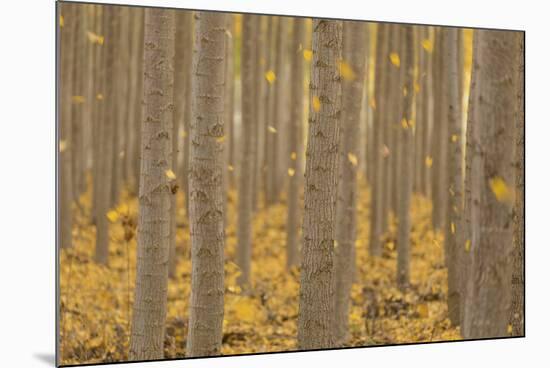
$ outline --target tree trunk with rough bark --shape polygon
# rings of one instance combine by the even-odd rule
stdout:
[[[155,8],[145,8],[145,14],[143,96],[144,101],[143,108],[139,202],[138,239],[136,279],[129,356],[130,360],[141,360],[162,359],[164,355],[164,343],[166,312],[169,251],[170,242],[171,186],[175,181],[167,173],[172,166],[172,143],[171,139],[173,112],[173,69],[175,21],[173,12]]]
[[[206,12],[198,12],[195,16],[196,23],[195,50],[193,61],[193,87],[191,133],[190,170],[189,174],[190,222],[192,249],[192,274],[189,328],[186,351],[186,357],[211,356],[220,355],[222,338],[222,326],[224,311],[224,262],[223,169],[223,142],[220,138],[224,137],[225,77],[225,61],[226,15],[222,13]]]
[[[331,331],[334,305],[334,281],[333,270],[336,204],[339,149],[339,136],[341,113],[341,86],[338,66],[342,53],[342,22],[314,18],[312,47],[313,53],[310,89],[310,111],[306,157],[305,186],[302,259],[298,324],[298,349],[331,348],[334,344],[334,337]]]

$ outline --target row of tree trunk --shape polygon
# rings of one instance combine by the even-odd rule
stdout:
[[[466,339],[523,334],[523,34],[511,32],[475,30],[471,84],[464,89],[465,33],[461,29],[314,19],[293,18],[106,6],[62,4],[60,17],[60,244],[64,249],[72,247],[72,212],[79,210],[79,198],[90,186],[94,193],[92,220],[96,226],[96,262],[109,265],[109,213],[116,205],[123,187],[139,197],[138,252],[130,351],[130,360],[162,359],[168,277],[176,277],[176,191],[183,190],[191,237],[192,279],[186,356],[218,356],[221,350],[224,301],[224,249],[228,190],[238,187],[237,263],[241,271],[239,282],[245,291],[251,287],[252,219],[260,203],[267,207],[285,200],[288,206],[287,239],[287,266],[301,268],[297,342],[300,349],[328,348],[347,344],[350,293],[355,273],[355,244],[357,236],[357,216],[358,182],[364,173],[371,192],[369,255],[383,257],[392,215],[397,221],[397,285],[405,291],[410,285],[411,196],[414,191],[433,200],[432,226],[443,234],[448,278],[448,316]],[[466,110],[462,101],[466,90],[469,97]]]

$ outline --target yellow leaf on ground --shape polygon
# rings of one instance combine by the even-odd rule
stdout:
[[[274,71],[272,70],[270,70],[266,72],[265,75],[266,80],[271,84],[273,84],[276,79],[276,76]]]
[[[425,50],[430,53],[433,51],[433,43],[428,39],[423,39],[421,43],[424,50]]]
[[[275,129],[273,126],[268,126],[268,130],[269,132],[274,134],[277,133],[276,127]]]
[[[308,49],[304,49],[303,52],[303,56],[306,61],[311,61],[313,53],[312,51]]]
[[[249,322],[253,322],[256,317],[257,309],[254,305],[252,299],[244,298],[237,301],[233,306],[235,314],[238,319],[242,321]]]
[[[352,81],[355,80],[356,76],[355,72],[354,72],[352,67],[346,62],[346,61],[342,60],[339,63],[339,70],[340,74],[344,80],[348,81]]]
[[[392,64],[397,67],[400,67],[400,59],[399,55],[395,52],[391,52],[389,57]]]
[[[427,318],[429,315],[429,310],[427,304],[419,304],[417,308],[417,311],[421,319],[422,318]]]
[[[174,172],[170,169],[169,169],[165,171],[166,177],[171,180],[175,180],[176,178],[176,176]]]
[[[315,112],[319,112],[321,107],[321,103],[319,97],[317,96],[313,96],[312,105],[313,108]]]
[[[352,153],[348,153],[347,156],[349,161],[353,166],[357,166],[358,162],[358,159],[356,155]]]
[[[431,168],[433,164],[433,158],[430,156],[426,156],[425,161],[425,163],[426,167]]]
[[[292,177],[295,175],[295,170],[292,168],[288,168],[288,174],[291,178]]]

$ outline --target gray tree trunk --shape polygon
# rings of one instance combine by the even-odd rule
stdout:
[[[253,155],[253,125],[257,123],[254,105],[256,88],[257,84],[254,78],[254,70],[255,50],[257,43],[258,16],[245,14],[243,20],[241,66],[242,104],[242,119],[241,140],[242,151],[239,192],[238,226],[237,264],[240,268],[241,274],[238,279],[240,286],[247,286],[250,282],[250,270],[252,239],[252,207],[253,163],[254,159]]]
[[[302,143],[304,80],[304,61],[301,50],[304,44],[305,25],[304,20],[297,18],[293,18],[293,36],[290,49],[291,65],[290,74],[291,72],[291,105],[292,103],[289,137],[290,156],[288,178],[288,204],[287,227],[287,237],[286,241],[287,249],[287,269],[299,264],[299,249],[298,240],[301,215],[299,207],[300,197],[300,191],[302,180]]]
[[[464,313],[462,333],[465,338],[473,338],[506,336],[511,303],[511,293],[512,267],[511,256],[513,249],[513,199],[509,188],[514,188],[515,182],[514,151],[509,147],[514,147],[514,122],[517,116],[517,84],[515,80],[517,71],[518,49],[514,33],[510,32],[480,30],[475,32],[474,57],[474,75],[476,79],[471,88],[471,100],[468,129],[472,131],[467,138],[473,138],[468,144],[472,168],[467,172],[471,176],[469,181],[471,193],[469,206],[471,230],[468,234],[471,244],[467,260],[469,269],[464,306]]]
[[[173,68],[175,23],[173,11],[154,8],[145,8],[144,69],[143,81],[144,95],[142,130],[141,162],[139,200],[138,240],[136,282],[130,342],[129,359],[136,360],[162,359],[164,355],[163,345],[165,332],[169,251],[170,244],[171,186],[172,180],[166,173],[172,166],[172,143],[170,137],[173,121]]]
[[[223,142],[219,139],[224,136],[225,78],[225,61],[226,15],[222,13],[206,12],[199,12],[195,14],[196,30],[193,63],[193,97],[191,129],[191,140],[189,184],[190,210],[190,226],[192,246],[192,280],[189,325],[186,353],[188,357],[220,355],[224,306],[224,262],[223,169]]]
[[[400,289],[404,290],[410,283],[410,238],[411,224],[410,207],[413,184],[413,160],[414,154],[413,139],[413,127],[411,123],[413,121],[414,69],[413,39],[414,39],[412,26],[401,26],[401,39],[404,44],[401,63],[404,73],[405,83],[402,95],[402,114],[401,125],[398,136],[399,138],[398,143],[400,150],[400,180],[398,201],[397,205],[398,217],[398,226],[397,249],[398,256],[397,263],[397,282]]]
[[[341,86],[338,66],[342,53],[342,22],[314,18],[312,47],[313,53],[310,89],[311,100],[306,157],[305,186],[302,259],[298,324],[298,349],[331,348],[334,344],[334,337],[331,330],[334,304],[334,282],[333,269],[336,204],[339,149],[338,150],[341,113]]]
[[[355,245],[357,229],[357,198],[358,190],[357,183],[359,167],[359,139],[360,119],[364,82],[365,67],[367,52],[366,22],[345,21],[343,25],[343,62],[347,63],[354,74],[342,78],[342,118],[340,140],[339,174],[336,213],[336,220],[335,275],[335,304],[333,322],[333,333],[336,346],[344,345],[348,339],[348,322],[351,287],[355,270]]]

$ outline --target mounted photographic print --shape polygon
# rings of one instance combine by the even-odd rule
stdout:
[[[512,337],[524,337],[524,31],[514,31],[161,8],[57,2],[57,142],[58,218],[57,363],[64,366],[97,363],[142,361]]]

